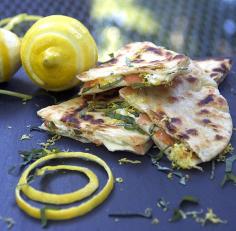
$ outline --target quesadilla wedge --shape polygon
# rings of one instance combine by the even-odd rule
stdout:
[[[38,115],[42,118],[44,122],[41,127],[42,129],[78,140],[82,142],[91,142],[97,145],[103,144],[108,150],[112,151],[123,150],[132,152],[137,154],[144,155],[152,145],[152,142],[149,135],[148,135],[135,124],[135,120],[131,117],[125,116],[115,112],[114,109],[120,105],[119,99],[117,97],[111,98],[111,96],[100,96],[94,99],[89,96],[84,97],[78,97],[62,103],[44,108],[38,111]],[[134,116],[138,116],[137,112]]]
[[[93,68],[77,76],[78,79],[85,83],[83,85],[80,92],[82,95],[98,93],[119,87],[130,86],[134,88],[153,86],[170,83],[177,75],[190,72],[189,68],[190,60],[187,56],[168,50],[163,47],[159,47],[150,42],[135,42],[127,45],[120,49],[112,59]]]
[[[184,75],[176,77],[173,81],[172,86],[160,86],[148,88],[134,89],[127,87],[123,88],[119,91],[122,98],[139,111],[146,114],[141,121],[137,122],[146,132],[150,131],[150,127],[154,124],[152,128],[152,137],[157,146],[161,149],[164,149],[168,157],[172,162],[176,166],[187,169],[197,167],[197,164],[209,161],[222,152],[229,142],[232,132],[232,120],[229,113],[229,109],[226,100],[221,96],[214,80],[207,75],[203,76],[198,76],[199,72],[195,71],[189,75]]]

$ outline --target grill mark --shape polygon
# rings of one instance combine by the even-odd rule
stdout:
[[[215,135],[215,139],[217,140],[221,140],[225,138],[224,137],[220,135],[216,134],[218,135]]]
[[[213,101],[214,101],[213,95],[211,94],[209,95],[198,103],[199,106],[202,106],[208,104]]]
[[[162,54],[163,56],[163,51],[159,48],[152,47],[148,47],[144,50],[152,52],[161,56]]]
[[[182,123],[181,119],[176,117],[172,117],[174,118],[171,118],[171,123],[180,124]]]
[[[173,60],[181,59],[185,58],[185,56],[181,54],[177,54],[179,55],[175,55],[172,59]]]
[[[218,73],[212,73],[211,72],[210,77],[214,77],[218,75]]]
[[[208,124],[211,123],[211,120],[207,119],[203,119],[202,121],[204,124]]]
[[[224,69],[219,68],[215,68],[211,71],[217,72],[224,73]]]
[[[131,61],[134,63],[138,63],[145,62],[144,60],[140,59],[136,59]]]
[[[203,114],[209,114],[210,112],[206,109],[202,109],[198,114],[202,115]]]
[[[177,136],[181,139],[186,139],[184,140],[189,139],[189,136],[187,134],[183,133],[181,134],[180,134]]]
[[[168,98],[168,102],[172,104],[176,102],[178,102],[178,97],[173,96],[169,96]]]
[[[229,70],[228,69],[226,65],[224,64],[226,63],[222,63],[221,66],[221,68],[225,71]]]
[[[198,135],[198,131],[195,129],[190,129],[186,130],[186,133],[190,135],[197,136]]]
[[[170,133],[176,133],[176,127],[168,121],[165,121],[165,125],[167,129]]]
[[[197,80],[198,79],[192,76],[189,76],[187,79],[188,82],[191,83],[195,83]]]

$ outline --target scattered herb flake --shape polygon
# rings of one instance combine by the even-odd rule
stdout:
[[[138,160],[132,160],[125,158],[121,158],[123,159],[119,159],[118,161],[120,165],[129,163],[132,164],[139,164],[142,162]]]
[[[24,140],[29,140],[33,137],[32,136],[31,134],[23,134],[20,139],[21,141]]]
[[[228,222],[225,220],[223,220],[215,214],[211,208],[208,208],[208,210],[206,214],[205,212],[205,217],[201,220],[200,218],[200,222],[198,223],[200,223],[204,226],[207,222],[210,222],[214,224],[218,224],[221,223],[225,224]]]
[[[160,223],[159,219],[157,218],[153,218],[151,222],[151,224],[155,224],[155,225]]]
[[[236,155],[234,155],[226,159],[225,164],[225,175],[221,183],[222,188],[224,186],[226,182],[230,182],[230,181],[234,183],[235,185],[236,183],[236,175],[232,172],[233,166],[234,161],[236,161]]]
[[[171,217],[169,220],[169,222],[175,222],[180,220],[185,219],[184,213],[181,209],[175,208]]]
[[[131,62],[130,58],[126,57],[125,60],[126,65],[129,67],[133,67],[133,66]]]
[[[215,176],[215,167],[216,163],[215,165],[215,160],[212,160],[211,163],[211,170],[210,179],[213,180]]]
[[[164,212],[168,211],[168,205],[171,203],[167,201],[162,197],[158,199],[157,203],[157,207],[161,208]]]
[[[131,217],[139,217],[144,218],[151,219],[153,215],[152,214],[152,209],[150,208],[146,208],[144,212],[145,213],[133,212],[123,212],[115,213],[111,213],[107,216],[112,217],[128,217],[126,218]]]
[[[124,178],[118,177],[115,179],[117,183],[123,183],[124,180],[122,179]]]
[[[42,228],[46,228],[48,224],[48,222],[46,214],[46,210],[58,210],[61,208],[54,206],[45,206],[40,209],[41,220],[41,224]]]
[[[45,149],[46,149],[50,146],[56,145],[55,144],[55,142],[61,139],[61,136],[59,135],[55,135],[53,136],[49,139],[45,142],[47,143],[40,143],[41,146]]]
[[[0,220],[1,220],[6,223],[7,227],[7,229],[11,229],[15,224],[15,222],[13,218],[9,217],[4,217],[0,216]]]
[[[198,198],[195,197],[190,195],[185,195],[187,196],[184,196],[181,200],[179,204],[179,208],[180,208],[187,204],[193,204],[197,205],[199,202]]]
[[[108,54],[110,58],[114,58],[114,53],[109,53],[111,54]]]

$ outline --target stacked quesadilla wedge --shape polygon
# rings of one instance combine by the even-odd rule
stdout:
[[[157,86],[163,84],[167,84],[171,82],[175,76],[189,72],[190,59],[186,56],[166,49],[162,47],[158,47],[150,42],[135,42],[137,43],[132,43],[125,46],[118,51],[112,59],[90,70],[79,75],[78,79],[85,83],[83,85],[79,94],[92,94],[105,91],[119,87],[130,86],[135,88],[151,86]]]
[[[149,135],[147,134],[135,124],[135,120],[130,116],[120,114],[118,111],[126,106],[132,116],[136,117],[140,115],[133,109],[118,98],[106,93],[105,95],[94,98],[89,96],[85,97],[78,97],[57,105],[50,106],[40,110],[37,114],[45,121],[41,127],[42,129],[78,140],[82,142],[91,142],[97,145],[103,144],[108,150],[113,151],[121,150],[126,151],[130,151],[134,153],[142,155],[146,153],[152,145],[152,142]]]
[[[171,86],[161,86],[149,88],[135,89],[128,87],[120,89],[120,95],[127,102],[139,111],[145,113],[151,121],[156,126],[153,130],[153,139],[159,148],[164,149],[169,158],[173,161],[173,164],[182,168],[189,168],[196,167],[198,163],[209,161],[222,152],[229,142],[232,132],[232,120],[229,111],[228,105],[224,97],[220,94],[215,81],[208,75],[201,75],[202,72],[194,71],[190,74],[177,76],[173,81]]]
[[[165,152],[174,165],[185,169],[196,168],[199,163],[208,161],[221,153],[229,142],[232,132],[232,122],[226,100],[220,94],[217,87],[224,79],[231,67],[231,61],[227,59],[220,59],[192,60],[185,56],[155,45],[149,42],[139,42],[129,44],[119,50],[111,60],[79,75],[78,78],[84,83],[80,92],[81,96],[57,105],[47,107],[37,113],[44,121],[42,128],[46,130],[85,142],[92,142],[98,145],[103,144],[111,151],[122,150],[130,151],[137,154],[145,154],[152,145],[151,138],[157,146]]]

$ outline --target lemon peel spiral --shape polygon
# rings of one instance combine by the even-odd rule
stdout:
[[[65,90],[73,87],[78,84],[79,81],[77,80],[76,75],[94,66],[97,62],[98,56],[96,43],[86,27],[79,21],[73,18],[61,15],[53,15],[51,16],[45,17],[36,22],[27,32],[22,40],[21,53],[22,64],[30,78],[38,85],[46,90],[57,91]]]
[[[30,172],[34,169],[39,165],[45,162],[53,159],[72,158],[81,158],[86,160],[95,162],[104,168],[108,176],[107,182],[101,190],[101,191],[88,200],[81,204],[80,205],[64,209],[56,210],[48,208],[45,212],[45,216],[50,220],[64,220],[73,218],[84,215],[92,210],[104,201],[112,191],[114,184],[114,179],[111,170],[107,164],[100,158],[94,155],[88,153],[78,152],[61,152],[63,153],[50,154],[37,160],[26,169],[22,175],[19,181],[18,185],[15,190],[16,201],[19,207],[25,212],[29,215],[35,218],[40,219],[41,217],[41,213],[40,209],[36,207],[31,205],[21,197],[21,192],[27,192],[28,196],[32,197],[38,201],[45,201],[45,197],[50,204],[51,202],[51,198],[48,201],[47,194],[44,194],[44,199],[35,197],[34,193],[29,190],[30,187],[27,183],[27,178]],[[61,169],[65,167],[63,164],[58,166],[46,166],[40,169],[38,173],[40,175],[44,173],[47,169],[52,170]],[[66,165],[68,169],[73,168],[78,168],[75,166]],[[51,194],[51,197],[58,196],[58,194]],[[72,197],[73,201],[77,201],[77,197],[76,200]],[[66,194],[61,194],[62,198]],[[58,204],[57,200],[53,201]],[[83,172],[87,172],[85,168]]]

